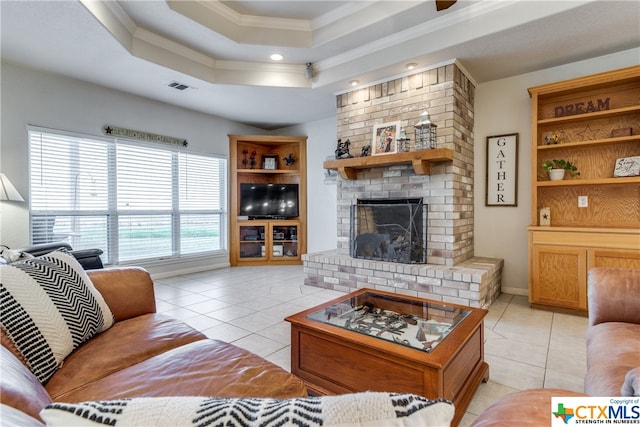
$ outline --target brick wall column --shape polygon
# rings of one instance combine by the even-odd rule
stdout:
[[[465,74],[454,63],[336,96],[339,139],[351,141],[351,154],[359,157],[362,147],[372,143],[374,125],[390,122],[400,121],[411,140],[411,145],[415,143],[414,126],[425,109],[429,112],[432,122],[438,126],[438,147],[451,148],[455,152],[453,163],[444,165],[434,165],[430,176],[415,175],[412,169],[406,166],[397,166],[365,170],[358,172],[358,180],[350,181],[338,179],[337,215],[338,219],[338,253],[348,254],[349,234],[349,208],[360,198],[399,198],[422,197],[429,206],[427,260],[429,264],[454,265],[473,257],[473,160],[474,86]]]

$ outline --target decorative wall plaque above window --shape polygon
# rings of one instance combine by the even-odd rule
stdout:
[[[141,131],[133,130],[106,125],[101,129],[105,135],[120,137],[129,138],[172,145],[176,145],[184,147],[188,146],[187,140],[183,138],[178,138]]]

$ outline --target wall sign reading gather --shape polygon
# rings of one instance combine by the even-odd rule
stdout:
[[[518,133],[511,134],[492,136],[487,137],[487,160],[486,193],[485,206],[517,206],[517,164],[518,142]]]

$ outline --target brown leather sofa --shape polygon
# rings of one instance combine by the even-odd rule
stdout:
[[[2,405],[0,412],[0,425],[42,425],[38,414],[45,405],[55,401],[70,402],[114,399],[128,397],[178,396],[261,397],[288,398],[306,396],[306,388],[301,380],[277,366],[252,353],[227,343],[211,339],[182,322],[156,312],[153,284],[149,274],[143,269],[132,267],[88,271],[89,276],[108,304],[115,318],[115,323],[111,328],[84,343],[66,358],[63,365],[43,387],[37,379],[22,362],[19,355],[7,337],[3,333],[0,357],[0,397]]]
[[[640,270],[605,268],[594,268],[589,271],[588,282],[588,303],[589,325],[586,335],[587,369],[584,382],[584,394],[556,389],[537,389],[520,391],[503,397],[484,410],[473,423],[472,427],[505,426],[511,425],[528,426],[544,426],[550,424],[551,397],[555,396],[560,397],[583,396],[605,396],[640,395],[640,389],[635,388],[640,381],[627,374],[633,370],[637,375],[640,365]]]

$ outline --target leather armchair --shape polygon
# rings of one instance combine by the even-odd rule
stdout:
[[[34,256],[38,256],[46,254],[57,249],[64,248],[70,251],[72,255],[76,258],[85,270],[103,269],[103,264],[100,255],[104,252],[100,249],[93,249],[73,250],[69,244],[65,242],[51,242],[49,243],[37,244],[29,247],[18,249],[20,251],[28,253]]]

